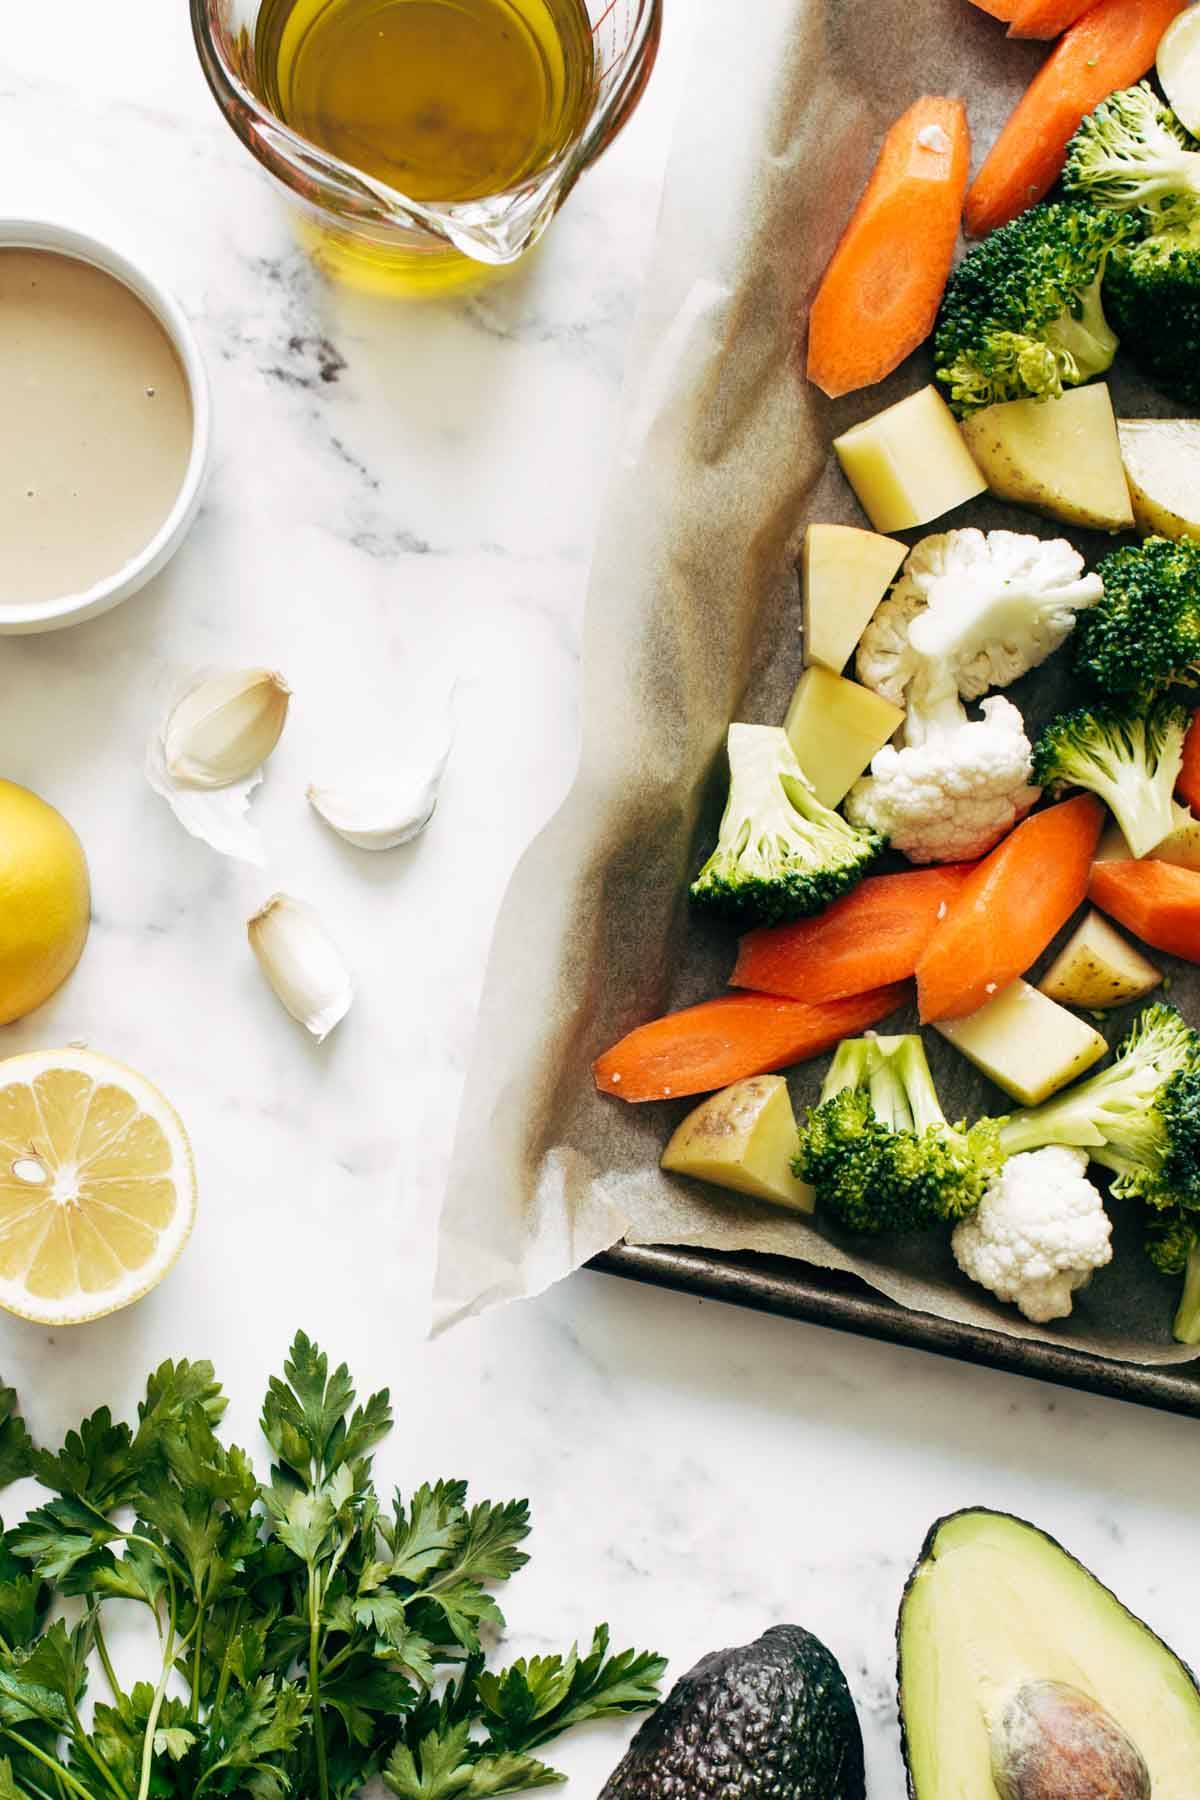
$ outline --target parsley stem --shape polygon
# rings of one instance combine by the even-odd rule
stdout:
[[[177,1602],[174,1576],[168,1560],[164,1559],[163,1565],[167,1574],[169,1597],[168,1624],[164,1647],[162,1672],[154,1694],[144,1736],[141,1772],[137,1800],[147,1800],[152,1770],[155,1734],[169,1679],[173,1669],[176,1655],[176,1632]],[[194,1622],[190,1632],[180,1641],[179,1648],[181,1652],[187,1645],[197,1622]]]
[[[81,1796],[83,1800],[93,1800],[87,1790],[66,1770],[36,1745],[9,1726],[4,1726],[3,1730],[10,1739],[52,1772],[60,1783],[65,1784],[71,1793]]]
[[[210,1730],[215,1733],[220,1717],[232,1670],[230,1658],[233,1646],[239,1634],[245,1597],[240,1595],[235,1602],[233,1619],[227,1630],[226,1639],[215,1695],[210,1711]]]
[[[115,1702],[120,1702],[122,1694],[109,1653],[98,1612],[94,1621],[94,1641],[107,1682]]]
[[[195,1637],[191,1683],[191,1694],[190,1717],[193,1723],[198,1720],[199,1715],[203,1641],[203,1608],[198,1605],[196,1618],[193,1627]]]
[[[320,1619],[321,1615],[320,1578],[317,1568],[309,1564],[309,1636],[308,1685],[310,1700],[311,1724],[316,1757],[319,1800],[329,1800],[329,1787],[326,1750],[320,1700]]]

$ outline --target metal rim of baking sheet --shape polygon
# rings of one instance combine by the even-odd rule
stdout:
[[[1132,1364],[1045,1342],[1020,1339],[908,1309],[874,1293],[855,1277],[751,1253],[725,1254],[683,1246],[632,1246],[621,1243],[587,1263],[591,1270],[842,1331],[1193,1418],[1200,1419],[1200,1363],[1166,1367]]]

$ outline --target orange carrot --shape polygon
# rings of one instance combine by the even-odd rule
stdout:
[[[1095,4],[1095,0],[1019,0],[1009,15],[1011,21],[1008,33],[1009,37],[1048,40],[1059,36],[1073,25]]]
[[[1105,811],[1092,795],[1079,795],[1028,817],[968,875],[916,966],[920,1018],[925,1022],[967,1015],[1028,969],[1086,896],[1090,869]]]
[[[979,9],[1000,20],[1007,21],[1011,19],[1015,6],[1020,0],[971,0]]]
[[[953,258],[969,167],[970,143],[965,109],[961,101],[927,96],[916,101],[888,132],[866,188],[824,274],[809,314],[808,377],[830,397],[878,383],[931,333]]]
[[[1182,768],[1176,785],[1176,791],[1180,799],[1195,813],[1200,813],[1200,710],[1193,715],[1192,723],[1185,739]]]
[[[1200,962],[1200,872],[1148,859],[1096,863],[1092,871],[1088,894],[1093,903],[1149,945],[1190,961]]]
[[[599,1057],[592,1067],[596,1086],[602,1092],[634,1103],[712,1091],[742,1078],[783,1068],[820,1054],[844,1038],[873,1025],[903,1004],[911,992],[906,984],[896,984],[854,997],[817,1006],[758,994],[719,997],[640,1026]]]
[[[967,232],[978,237],[1011,219],[1045,195],[1062,171],[1067,144],[1084,116],[1113,91],[1133,84],[1151,68],[1162,33],[1188,0],[1100,0],[1064,34],[1010,116],[967,193],[965,216]]]
[[[973,865],[961,864],[867,878],[856,889],[815,916],[792,923],[753,930],[742,938],[730,985],[815,1003],[861,993],[911,976],[940,916],[944,916]]]

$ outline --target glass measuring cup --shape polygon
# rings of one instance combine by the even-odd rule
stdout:
[[[255,68],[255,29],[261,0],[190,0],[193,33],[203,70],[221,110],[238,137],[281,186],[300,214],[302,238],[329,272],[368,285],[428,290],[460,283],[485,266],[510,265],[536,242],[579,178],[611,142],[633,112],[651,73],[661,34],[663,0],[586,0],[594,57],[592,104],[580,130],[552,160],[513,187],[478,199],[432,202],[413,199],[305,139],[277,117],[259,97],[263,84]]]

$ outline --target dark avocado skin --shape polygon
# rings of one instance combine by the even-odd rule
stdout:
[[[906,1775],[906,1786],[909,1800],[918,1800],[911,1766],[908,1740],[903,1711],[903,1649],[902,1634],[905,1606],[910,1590],[926,1563],[935,1555],[941,1530],[952,1520],[969,1515],[989,1515],[1013,1519],[1035,1531],[1056,1550],[1096,1581],[1134,1623],[1153,1637],[1157,1637],[1145,1623],[1126,1608],[1116,1595],[1049,1533],[1014,1514],[1008,1514],[992,1508],[968,1507],[941,1517],[931,1525],[905,1585],[897,1618],[896,1630],[898,1707],[902,1753]],[[1164,1645],[1200,1694],[1200,1684],[1192,1670],[1170,1647]]]
[[[677,1682],[660,1708],[640,1728],[624,1758],[602,1790],[598,1800],[866,1800],[863,1749],[858,1717],[843,1673],[834,1655],[816,1638],[798,1626],[773,1626],[751,1645],[711,1653]]]

